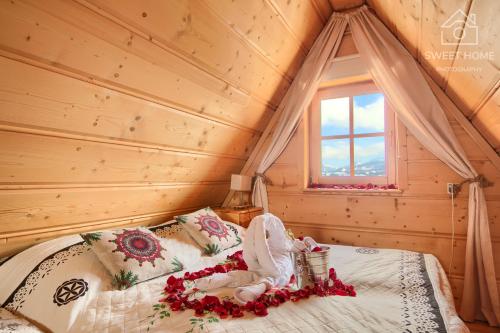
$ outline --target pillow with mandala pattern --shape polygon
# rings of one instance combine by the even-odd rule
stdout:
[[[190,235],[202,248],[205,254],[212,256],[217,254],[224,250],[237,246],[242,242],[239,232],[234,226],[220,219],[214,211],[209,207],[205,208],[189,214],[177,216],[176,219]]]
[[[183,265],[167,246],[166,240],[158,237],[151,231],[142,227],[137,228],[130,228],[81,234],[81,237],[91,246],[92,250],[107,269],[113,277],[112,282],[114,287],[121,290],[126,289],[140,282],[171,273],[183,270]]]

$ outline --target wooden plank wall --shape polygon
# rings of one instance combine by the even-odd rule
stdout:
[[[177,1],[93,0],[29,0],[23,1],[0,1],[0,256],[9,254],[36,242],[59,235],[113,226],[157,223],[179,213],[208,205],[220,205],[228,191],[230,174],[239,172],[298,69],[329,14],[327,0],[311,2],[274,0],[256,1],[181,0]]]
[[[327,191],[319,192],[304,190],[304,180],[308,178],[304,168],[306,138],[302,124],[285,151],[267,173],[275,185],[269,187],[270,210],[279,216],[298,235],[311,235],[323,242],[361,246],[408,249],[436,255],[447,272],[451,282],[457,306],[460,301],[463,284],[464,264],[468,211],[468,192],[466,187],[454,202],[455,233],[454,252],[452,271],[448,272],[452,245],[451,202],[446,193],[446,183],[460,182],[461,178],[422,146],[409,132],[399,139],[406,143],[408,186],[402,193],[347,193]],[[423,45],[419,44],[422,27],[432,31],[439,31],[437,13],[428,13],[427,17],[434,17],[433,21],[420,22],[420,0],[399,2],[374,0],[369,2],[375,9],[377,13],[414,56],[419,56],[418,50],[434,50],[438,42],[428,38],[422,38]],[[453,117],[449,115],[452,127],[475,168],[496,184],[485,190],[487,200],[497,276],[500,290],[500,173],[475,142]],[[472,122],[496,149],[495,140],[490,139],[499,133],[496,118],[499,114],[497,93],[483,96],[486,101],[473,115]],[[453,88],[461,99],[478,99],[489,84],[494,83],[499,70],[488,70],[483,74],[470,79],[471,72],[461,73],[463,83],[472,80],[481,83],[472,90],[458,84],[458,73],[452,73],[449,77],[447,92],[451,97],[458,97],[451,92]],[[494,25],[487,17],[489,10],[478,1],[473,0],[470,11],[481,16],[483,30]],[[443,89],[446,85],[438,73],[431,71],[437,64],[421,62]],[[357,52],[348,35],[341,56],[346,56]],[[487,49],[492,36],[483,31],[480,49]],[[424,1],[425,11],[445,10]],[[459,4],[467,1],[455,1],[455,6],[449,6],[448,11],[457,9]],[[485,117],[483,125],[476,120]],[[403,15],[389,15],[400,11]],[[456,104],[467,110],[461,102]]]
[[[308,234],[324,242],[361,246],[399,248],[431,253],[437,256],[447,271],[451,258],[451,201],[446,194],[445,183],[462,181],[457,175],[422,146],[415,137],[408,133],[401,140],[406,141],[407,159],[408,188],[402,193],[353,193],[304,191],[304,180],[308,178],[304,168],[304,134],[303,123],[284,153],[267,173],[275,185],[268,188],[271,211],[281,217],[296,234]],[[490,144],[499,152],[500,118],[499,106],[500,94],[498,90],[500,77],[498,45],[494,43],[500,26],[494,22],[499,1],[459,0],[435,2],[420,0],[366,0],[388,27],[455,103]],[[486,192],[496,269],[500,289],[500,173],[476,143],[453,117],[449,117],[453,128],[468,156],[477,170],[495,183],[494,187],[487,188]],[[458,8],[475,15],[479,26],[479,46],[464,45],[441,48],[440,37],[440,26]],[[467,226],[467,188],[455,201],[455,236],[453,265],[449,275],[457,305],[460,299],[463,285],[464,262]],[[432,51],[493,51],[495,55],[494,61],[467,59],[427,59],[424,53]],[[438,66],[455,68],[466,67],[481,67],[482,71],[452,71],[445,73],[439,70]],[[353,44],[344,36],[344,46],[341,57],[357,52]],[[341,10],[344,2],[332,1],[332,6],[338,5]],[[347,1],[348,6],[356,5],[357,1]]]
[[[451,202],[446,193],[446,183],[458,183],[462,179],[422,146],[415,137],[408,133],[401,139],[406,140],[407,160],[408,188],[401,193],[365,193],[325,191],[321,192],[304,190],[304,147],[305,141],[303,123],[285,151],[267,173],[274,185],[268,187],[271,212],[278,216],[298,235],[309,235],[322,242],[372,247],[408,249],[436,255],[447,271],[451,258]],[[500,174],[462,128],[456,122],[451,121],[452,127],[476,169],[496,185],[485,190],[487,201],[492,236],[496,270],[500,277],[500,192]],[[468,191],[466,187],[455,200],[455,231],[454,256],[452,270],[449,275],[456,300],[460,298],[463,284],[464,262],[468,213]]]

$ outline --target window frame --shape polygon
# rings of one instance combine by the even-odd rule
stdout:
[[[367,134],[354,134],[353,103],[353,96],[363,95],[381,92],[372,81],[366,81],[328,87],[319,89],[313,98],[309,112],[309,169],[309,183],[322,184],[365,184],[370,183],[378,185],[396,184],[397,173],[396,142],[396,122],[395,115],[384,97],[385,126],[383,135],[379,132],[376,134],[371,133]],[[385,155],[386,167],[386,176],[323,176],[321,172],[321,148],[323,140],[348,138],[350,147],[350,158],[351,166],[350,174],[354,172],[354,138],[365,137],[376,137],[378,136],[384,136],[386,145]],[[320,106],[321,100],[337,98],[349,97],[349,135],[321,136],[321,117]]]

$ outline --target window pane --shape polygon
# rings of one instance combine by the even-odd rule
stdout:
[[[373,94],[353,96],[353,113],[354,133],[357,134],[381,132],[384,132],[384,94],[377,93]]]
[[[321,136],[341,135],[349,134],[349,97],[345,97],[333,99],[321,100]]]
[[[350,176],[350,150],[349,139],[336,139],[332,140],[322,140],[321,154],[322,162],[322,176]]]
[[[386,176],[385,157],[385,137],[368,137],[366,138],[354,138],[354,164],[355,176]]]

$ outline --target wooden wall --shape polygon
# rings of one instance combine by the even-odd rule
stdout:
[[[451,202],[446,193],[446,183],[460,182],[461,178],[428,151],[409,132],[399,139],[406,148],[406,159],[407,187],[400,193],[365,193],[303,190],[307,174],[304,170],[306,135],[302,124],[283,154],[267,173],[274,183],[269,189],[270,210],[282,218],[295,233],[311,235],[324,242],[362,246],[408,249],[437,255],[447,272],[451,257]],[[500,51],[495,43],[500,25],[495,23],[495,17],[500,1],[460,0],[434,2],[423,0],[366,0],[376,13],[436,82],[493,148],[500,152],[500,113],[499,98],[500,71],[499,67]],[[485,147],[477,137],[472,138],[470,127],[464,128],[450,115],[451,125],[476,169],[496,184],[486,189],[486,193],[497,275],[500,289],[500,172],[489,159],[494,153],[485,154]],[[463,287],[464,263],[468,213],[468,193],[466,188],[455,201],[454,219],[456,232],[452,270],[448,273],[458,305]],[[473,46],[458,43],[447,48],[440,47],[440,25],[458,8],[469,14],[475,14],[479,28],[479,45]],[[494,52],[494,59],[476,61],[472,59],[436,60],[425,56],[426,52],[457,51],[462,52],[473,51]],[[352,0],[331,1],[331,5],[336,11],[360,5],[364,1]],[[344,46],[340,57],[357,52],[348,34],[343,41]],[[461,67],[472,67],[481,69],[460,71]],[[438,67],[448,67],[452,68],[444,71]]]
[[[304,189],[304,179],[308,177],[304,167],[305,154],[304,147],[306,140],[302,123],[288,147],[267,173],[274,185],[268,186],[270,206],[270,211],[278,216],[298,235],[309,235],[322,242],[372,247],[407,249],[436,255],[447,272],[451,257],[451,202],[446,193],[446,183],[459,183],[462,179],[421,145],[415,137],[408,133],[399,138],[406,149],[407,188],[400,192],[353,192],[309,190]],[[497,274],[500,275],[500,171],[496,169],[457,122],[450,118],[452,127],[476,169],[496,185],[485,189],[486,194]],[[462,291],[468,214],[468,191],[466,185],[455,201],[455,229],[454,258],[450,278],[455,298],[459,299]]]
[[[181,0],[177,1],[93,0],[0,1],[0,257],[36,242],[58,235],[121,225],[156,223],[178,213],[209,205],[220,205],[228,191],[230,174],[239,172],[331,11],[327,0],[303,1],[270,0],[258,1]]]
[[[446,193],[446,183],[460,182],[461,178],[428,151],[409,132],[399,138],[406,148],[407,164],[407,187],[400,193],[365,193],[304,190],[304,183],[307,176],[304,167],[306,139],[302,123],[300,128],[283,154],[267,173],[274,183],[269,189],[270,210],[282,218],[295,233],[310,235],[324,242],[361,246],[405,249],[435,254],[447,271],[451,258],[451,202]],[[423,66],[440,88],[447,94],[482,135],[498,151],[498,138],[500,134],[500,109],[498,102],[499,67],[490,61],[461,63],[457,61],[444,64],[434,63],[425,59],[424,51],[443,51],[438,40],[441,23],[458,8],[477,14],[481,29],[479,50],[496,50],[493,45],[499,25],[494,23],[491,9],[486,3],[498,5],[497,1],[456,0],[452,3],[417,0],[404,1],[368,0],[368,4],[374,8],[377,14]],[[475,168],[496,184],[485,190],[487,200],[497,276],[500,290],[500,172],[484,153],[484,146],[479,147],[477,138],[472,138],[453,117],[449,116],[452,127]],[[465,188],[455,201],[455,230],[454,255],[452,269],[448,275],[452,285],[455,299],[459,305],[463,285],[464,263],[468,213],[468,192]],[[483,68],[482,72],[453,72],[449,75],[444,75],[437,70],[437,66],[478,66]],[[357,53],[349,35],[344,37],[341,56]],[[360,4],[354,0],[344,5],[350,7]],[[496,62],[500,58],[500,54],[496,54]]]

